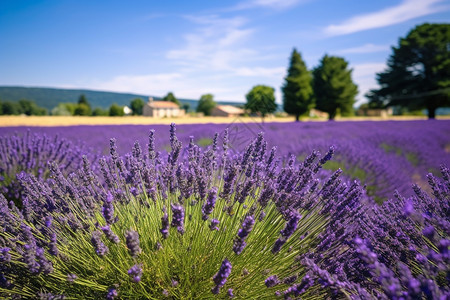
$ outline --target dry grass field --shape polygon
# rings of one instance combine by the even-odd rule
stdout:
[[[139,125],[162,124],[169,124],[173,122],[179,124],[202,124],[213,123],[217,124],[224,123],[241,122],[250,123],[261,122],[261,118],[253,117],[195,117],[165,118],[154,118],[139,116],[111,117],[94,117],[72,116],[0,116],[0,127],[21,126],[64,126],[87,125]],[[378,117],[362,117],[340,118],[336,118],[336,121],[365,121],[370,120],[374,121],[397,120],[425,120],[427,117],[405,116],[395,116],[387,119]],[[269,117],[264,120],[266,122],[294,122],[294,117],[287,117],[281,118]],[[306,118],[301,121],[326,121],[326,119],[320,118]],[[443,117],[439,117],[439,119],[450,119],[450,115]]]

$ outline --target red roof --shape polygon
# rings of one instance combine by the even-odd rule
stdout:
[[[151,101],[153,102],[149,102],[148,105],[153,108],[179,108],[179,107],[176,103],[168,101]]]

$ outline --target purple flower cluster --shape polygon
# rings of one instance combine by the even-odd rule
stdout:
[[[126,233],[126,244],[130,253],[130,255],[134,257],[139,255],[142,251],[140,247],[139,235],[138,232],[131,230]]]
[[[246,216],[243,222],[241,227],[238,231],[237,236],[234,242],[233,249],[233,250],[237,255],[241,254],[246,245],[245,239],[246,239],[253,228],[255,221],[253,216]]]
[[[142,265],[139,265],[137,264],[133,266],[128,270],[128,275],[132,278],[133,282],[137,283],[141,280],[143,271],[142,269]]]
[[[220,290],[220,288],[224,286],[227,280],[227,279],[231,273],[232,266],[228,259],[225,258],[222,262],[222,263],[218,272],[213,276],[213,280],[216,286],[212,289],[212,293],[215,294],[219,294]]]

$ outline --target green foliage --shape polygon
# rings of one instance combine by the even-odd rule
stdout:
[[[134,98],[130,103],[130,107],[133,112],[133,115],[142,115],[143,113],[143,108],[145,104],[145,102],[140,98]]]
[[[74,115],[79,116],[90,116],[92,114],[91,110],[89,106],[83,103],[76,105],[76,107],[74,113]]]
[[[92,110],[90,105],[85,95],[83,93],[79,98],[77,107],[75,108],[74,115],[87,116],[93,115],[92,114]]]
[[[216,105],[216,103],[213,98],[214,96],[211,94],[204,94],[206,95],[202,95],[198,103],[198,105],[196,111],[196,112],[200,112],[204,113],[205,116],[207,116],[211,115],[212,110]]]
[[[176,103],[177,105],[181,107],[181,102],[176,98],[172,92],[169,92],[166,96],[162,98],[162,101],[168,101]]]
[[[99,108],[98,107],[94,109],[92,115],[95,116],[107,116],[109,115],[109,111],[101,108]]]
[[[109,116],[124,116],[124,114],[123,107],[118,105],[119,104],[114,103],[110,106],[109,111]]]
[[[37,106],[35,102],[33,101],[28,100],[24,99],[22,99],[17,102],[13,101],[8,101],[1,103],[0,101],[0,114],[9,115],[17,115],[21,114],[30,115],[46,115],[48,111],[44,108]]]
[[[353,106],[358,90],[351,77],[352,70],[348,68],[348,63],[342,57],[331,56],[325,55],[321,60],[319,66],[313,70],[313,87],[316,100],[316,108],[328,113],[330,121],[334,119],[339,108],[342,115],[351,115],[353,112]]]
[[[436,109],[440,107],[450,106],[450,53],[449,49],[450,41],[450,24],[430,24],[426,23],[413,28],[405,38],[400,38],[398,46],[392,48],[393,52],[389,58],[387,63],[388,67],[384,72],[377,74],[377,80],[381,88],[377,90],[371,90],[366,96],[370,102],[380,106],[392,106],[399,105],[410,110],[427,109],[429,118],[434,118]]]
[[[311,83],[312,77],[300,55],[295,48],[291,56],[290,63],[287,76],[285,78],[285,82],[282,88],[283,94],[283,105],[284,111],[290,114],[294,114],[297,122],[300,116],[308,112],[314,105],[313,91]]]
[[[202,138],[197,141],[197,145],[201,146],[202,147],[208,146],[212,144],[213,142],[213,140],[209,138]]]
[[[35,102],[29,100],[23,99],[19,101],[19,104],[21,108],[21,113],[28,115],[45,115],[47,114],[47,110],[44,108],[37,106]]]
[[[274,88],[264,85],[257,85],[252,88],[246,95],[247,102],[245,108],[250,110],[253,113],[260,113],[264,119],[267,114],[272,113],[276,110],[277,106],[275,102]]]

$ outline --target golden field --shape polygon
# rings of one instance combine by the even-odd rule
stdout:
[[[261,122],[261,118],[255,117],[190,117],[190,116],[175,118],[155,118],[139,116],[109,117],[68,116],[0,116],[0,127],[21,126],[64,126],[87,125],[140,125],[163,124],[177,123],[178,124],[187,124],[228,123],[239,122],[250,123]],[[423,120],[427,119],[426,117],[408,116],[394,116],[389,118],[371,117],[366,117],[336,118],[336,121],[361,121],[370,120],[374,121],[397,120]],[[295,117],[268,117],[263,120],[266,122],[293,122]],[[326,119],[320,118],[302,118],[302,121],[326,121]],[[438,119],[450,119],[450,115],[443,117],[438,117]]]

